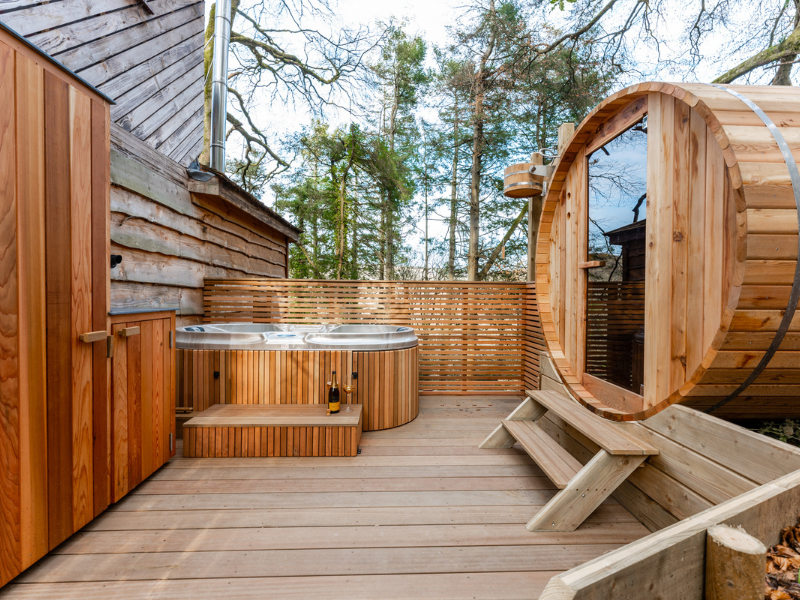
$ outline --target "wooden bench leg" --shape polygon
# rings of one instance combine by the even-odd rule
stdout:
[[[526,398],[507,418],[507,420],[518,421],[535,421],[542,417],[548,409],[531,398]],[[516,441],[514,437],[505,429],[501,423],[478,447],[482,449],[503,448],[508,448],[514,445]]]
[[[535,421],[539,419],[547,412],[547,408],[530,397],[524,400],[507,418],[506,420],[515,421],[521,421],[526,420]]]
[[[648,457],[637,455],[611,455],[601,449],[597,455],[576,474],[565,488],[557,493],[537,514],[525,527],[530,531],[573,531]]]
[[[479,445],[479,448],[484,449],[509,448],[513,446],[516,442],[516,440],[505,428],[502,423]]]

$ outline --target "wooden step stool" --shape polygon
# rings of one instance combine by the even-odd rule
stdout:
[[[184,437],[183,457],[220,457],[353,456],[357,455],[362,429],[362,404],[342,404],[339,414],[327,415],[327,404],[290,405],[258,405],[216,404],[183,424]]]
[[[658,450],[584,408],[577,402],[556,391],[527,391],[528,397],[480,444],[479,448],[509,448],[518,442],[560,491],[546,504],[526,526],[529,531],[574,531],[648,456],[657,455]],[[601,447],[599,451],[585,466],[579,462],[541,428],[538,421],[547,411],[551,411]]]

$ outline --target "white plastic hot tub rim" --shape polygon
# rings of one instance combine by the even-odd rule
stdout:
[[[314,325],[292,324],[262,324],[250,323],[222,323],[188,326],[177,329],[176,347],[180,349],[219,350],[307,350],[311,351],[328,350],[376,351],[405,349],[418,346],[418,339],[411,327],[380,324],[334,324]]]

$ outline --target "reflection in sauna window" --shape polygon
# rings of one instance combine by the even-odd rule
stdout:
[[[647,117],[588,156],[589,193],[588,232],[588,261],[598,261],[601,266],[589,269],[587,291],[586,373],[639,394],[643,393],[645,241],[647,152]]]

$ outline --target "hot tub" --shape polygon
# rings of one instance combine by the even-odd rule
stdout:
[[[236,323],[222,323],[182,327],[176,331],[177,365],[177,406],[201,411],[216,403],[243,404],[323,404],[327,402],[327,385],[335,369],[340,385],[354,385],[350,396],[342,390],[342,403],[362,404],[365,432],[396,427],[412,420],[418,415],[418,340],[412,328],[392,325],[311,325]]]

